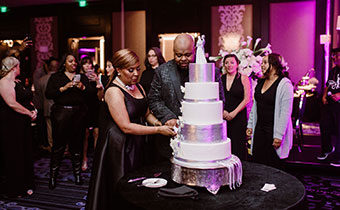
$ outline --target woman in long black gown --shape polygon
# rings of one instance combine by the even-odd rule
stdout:
[[[117,208],[117,200],[116,185],[119,179],[125,174],[142,166],[142,156],[143,136],[150,134],[161,134],[169,136],[175,135],[175,133],[169,126],[143,126],[144,119],[151,123],[159,121],[150,113],[148,108],[144,90],[137,82],[140,70],[138,56],[132,51],[127,49],[123,49],[118,51],[114,54],[112,62],[117,75],[112,83],[106,91],[104,96],[105,102],[100,114],[99,131],[99,135],[98,144],[95,153],[86,207],[89,210],[101,210]]]
[[[221,78],[223,84],[225,96],[226,100],[224,108],[223,116],[227,121],[227,135],[231,140],[232,149],[232,153],[239,157],[242,160],[246,159],[247,150],[246,145],[246,132],[245,134],[247,123],[247,111],[246,106],[251,99],[250,86],[250,82],[248,76],[242,75],[238,72],[238,66],[240,62],[236,55],[232,54],[229,54],[224,57],[223,62],[223,66],[227,72]]]
[[[0,150],[1,160],[0,164],[2,180],[0,178],[0,194],[4,194],[7,196],[20,196],[32,193],[31,189],[33,189],[34,179],[32,149],[32,139],[31,120],[35,120],[37,113],[31,103],[32,97],[32,92],[24,87],[20,82],[16,81],[16,77],[20,74],[20,68],[19,61],[13,57],[7,57],[2,60],[0,72]]]

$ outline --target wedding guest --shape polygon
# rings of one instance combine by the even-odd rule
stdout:
[[[242,75],[238,72],[238,66],[240,62],[235,54],[227,54],[223,59],[223,67],[226,73],[221,77],[222,81],[226,100],[224,106],[223,117],[227,122],[227,134],[231,141],[232,148],[231,151],[242,160],[246,159],[247,152],[246,141],[247,116],[247,111],[246,106],[251,99],[250,82],[248,76]]]
[[[87,156],[88,146],[88,140],[91,133],[93,138],[94,144],[95,149],[98,137],[98,121],[99,101],[97,95],[97,86],[102,89],[99,79],[96,73],[91,57],[86,56],[81,59],[80,64],[80,72],[84,74],[88,77],[89,83],[91,88],[87,97],[87,101],[88,111],[86,117],[86,124],[85,137],[83,141],[83,153],[82,170],[85,171],[89,168],[87,162],[88,160]]]
[[[51,125],[50,116],[51,108],[53,104],[53,100],[47,99],[46,98],[45,94],[47,83],[51,75],[57,71],[59,63],[58,59],[54,57],[50,57],[44,64],[44,68],[46,71],[48,73],[37,80],[34,85],[35,89],[33,99],[34,104],[38,110],[38,114],[37,119],[37,126],[39,127],[38,132],[39,138],[41,138],[39,142],[42,149],[51,152],[52,147],[53,143],[52,136],[52,129]],[[46,147],[46,142],[48,145]],[[40,107],[40,112],[39,109],[38,107]],[[47,138],[47,142],[46,141]]]
[[[86,99],[87,93],[88,95],[89,83],[88,78],[83,74],[79,74],[78,63],[74,55],[70,53],[68,53],[63,56],[58,72],[52,74],[47,84],[45,95],[47,99],[53,99],[54,103],[51,112],[53,143],[50,166],[50,171],[49,188],[53,190],[56,186],[56,182],[60,166],[66,146],[67,144],[71,155],[73,170],[75,178],[75,182],[78,186],[82,184],[81,171],[81,166],[82,158],[81,154],[83,141],[85,132],[85,117],[87,112]]]
[[[143,72],[140,81],[140,83],[143,87],[146,93],[147,94],[148,94],[150,89],[151,83],[155,73],[155,69],[162,64],[165,63],[165,60],[159,48],[157,47],[153,47],[148,50],[147,56],[145,59],[144,63],[146,68]]]
[[[104,73],[105,74],[101,74],[101,73],[98,75],[99,81],[101,85],[102,86],[98,86],[98,91],[97,96],[100,101],[102,101],[104,96],[104,89],[107,88],[111,75],[113,75],[114,71],[114,69],[111,61],[109,59],[106,63],[106,67]]]
[[[139,58],[134,52],[128,49],[123,49],[114,53],[112,62],[115,69],[115,74],[117,75],[106,91],[104,96],[105,102],[105,107],[100,114],[100,121],[98,145],[95,153],[86,207],[87,210],[98,209],[114,209],[117,205],[116,185],[119,179],[129,172],[138,168],[142,165],[142,157],[141,150],[143,142],[143,136],[150,134],[160,134],[170,136],[177,134],[168,126],[144,126],[144,119],[151,123],[159,121],[150,113],[147,105],[147,101],[144,90],[137,82],[140,71]]]
[[[327,159],[330,154],[335,153],[333,160],[331,161],[331,165],[336,167],[340,167],[340,48],[332,49],[332,59],[335,66],[329,73],[328,79],[324,91],[322,98],[323,107],[322,108],[320,123],[321,141],[322,150],[320,155],[317,157],[319,160],[323,160]],[[334,147],[332,144],[331,136],[335,136]]]
[[[37,116],[37,113],[31,101],[33,96],[31,91],[25,88],[23,84],[16,79],[20,74],[20,63],[18,59],[10,56],[3,59],[1,64],[0,73],[0,149],[1,162],[0,165],[1,172],[0,181],[0,193],[10,197],[15,196],[29,195],[33,193],[34,181],[32,146],[32,137],[31,120],[35,120]]]
[[[292,147],[293,135],[292,121],[291,118],[293,99],[293,87],[291,81],[286,77],[284,72],[286,67],[283,57],[278,54],[272,53],[263,58],[261,66],[264,75],[263,78],[258,80],[258,83],[255,88],[255,100],[249,117],[246,134],[251,137],[251,152],[253,161],[279,168],[283,167],[281,159],[287,158]]]
[[[181,90],[181,86],[184,86],[185,82],[188,82],[189,78],[189,63],[193,63],[195,59],[195,43],[193,37],[184,33],[179,35],[175,38],[173,47],[174,55],[174,59],[167,62],[159,66],[155,71],[155,73],[148,96],[150,109],[156,117],[161,120],[162,125],[177,126],[178,115],[179,116],[183,115],[180,110],[181,104],[184,94]],[[169,144],[170,138],[165,138],[161,141],[156,141],[157,150],[160,154],[160,158],[166,159],[168,160],[171,156],[172,150]],[[219,83],[220,91],[220,100],[224,101],[223,87],[218,69],[215,73],[215,81]]]
[[[147,54],[144,63],[146,68],[142,73],[141,80],[140,78],[140,83],[145,91],[147,96],[149,92],[151,84],[153,78],[155,73],[155,69],[160,65],[166,62],[159,48],[157,47],[151,47],[147,52]],[[146,164],[153,164],[157,159],[157,153],[153,152],[158,149],[156,147],[156,142],[158,138],[162,138],[162,136],[156,135],[149,135],[146,137],[145,144],[145,149],[144,154],[148,154],[146,158]]]

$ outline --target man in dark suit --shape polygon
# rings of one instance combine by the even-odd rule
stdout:
[[[153,79],[148,97],[149,99],[149,106],[154,115],[160,120],[163,125],[176,126],[178,117],[182,115],[180,108],[184,94],[181,90],[181,86],[184,87],[185,82],[189,82],[189,63],[193,63],[195,58],[195,43],[193,38],[187,34],[180,34],[175,38],[173,47],[174,53],[174,59],[167,62],[158,67],[155,71],[155,75]],[[169,138],[165,139],[160,139],[156,139],[156,144],[158,151],[163,158],[170,159],[172,151],[169,145]],[[220,100],[224,101],[224,97],[223,88],[220,77],[220,72],[216,69],[215,77],[215,81],[220,83]]]

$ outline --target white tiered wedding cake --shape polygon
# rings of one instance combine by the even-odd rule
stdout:
[[[206,62],[205,58],[199,55],[199,48],[204,46],[198,46],[196,63],[189,64],[189,82],[185,83],[184,100],[182,103],[182,116],[179,122],[178,136],[171,140],[171,146],[173,150],[172,167],[172,178],[175,182],[192,186],[206,187],[211,192],[216,194],[221,186],[228,184],[231,190],[242,183],[242,166],[241,162],[237,156],[231,154],[231,143],[229,138],[227,138],[227,130],[226,121],[223,120],[223,102],[219,100],[219,84],[215,80],[215,64]]]

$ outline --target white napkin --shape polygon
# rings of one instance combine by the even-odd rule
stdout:
[[[270,184],[266,183],[261,189],[263,191],[268,192],[276,189],[275,185],[274,184]]]

